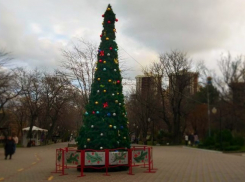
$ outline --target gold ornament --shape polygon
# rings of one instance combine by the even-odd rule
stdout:
[[[120,68],[119,71],[120,72],[121,72]]]
[[[114,32],[116,32],[116,29],[113,29]]]
[[[95,104],[98,104],[98,101],[96,101]]]
[[[118,95],[119,95],[118,91],[117,94]]]
[[[103,90],[104,93],[106,93],[106,90]]]
[[[111,82],[113,80],[109,79],[108,82]]]
[[[114,59],[114,61],[117,65],[118,64],[118,60],[116,59]]]
[[[115,103],[118,103],[118,100],[115,100]]]
[[[112,128],[112,125],[109,125],[110,128]]]
[[[96,79],[99,81],[100,81],[100,78]]]
[[[96,66],[95,70],[99,69],[97,68]]]
[[[123,138],[126,139],[126,137]]]
[[[107,61],[103,61],[104,65],[106,62]]]
[[[104,36],[106,36],[106,32],[104,32]]]
[[[116,81],[113,81],[113,84],[116,84]]]
[[[102,26],[104,23],[105,22],[102,22]]]
[[[107,38],[106,36],[106,40],[109,40],[108,36]]]
[[[110,9],[112,8],[107,8],[108,11],[112,10]]]
[[[90,138],[87,138],[87,142],[90,142]]]

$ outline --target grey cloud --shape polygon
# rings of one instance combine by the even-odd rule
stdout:
[[[123,15],[127,14],[127,20],[124,24],[123,33],[139,41],[149,47],[161,51],[172,49],[178,49],[190,52],[195,52],[202,51],[224,46],[224,45],[235,32],[231,30],[236,23],[245,23],[241,18],[245,11],[239,11],[243,2],[238,0],[234,1],[213,1],[209,0],[203,1],[193,1],[189,0],[183,1],[173,1],[165,0],[159,1],[153,0],[149,5],[148,1],[141,1],[141,5],[140,7],[138,1],[121,1],[121,11],[127,8],[127,10]]]
[[[117,38],[119,44],[136,59],[144,65],[148,64],[149,60],[156,58],[158,53],[173,49],[177,49],[189,52],[197,57],[205,55],[211,60],[213,55],[218,55],[211,52],[228,49],[231,51],[238,52],[244,49],[244,45],[242,41],[245,37],[244,33],[245,26],[243,18],[245,14],[243,10],[245,3],[243,0],[235,0],[231,1],[227,0],[207,0],[203,1],[199,0],[187,0],[183,1],[175,0],[124,0],[122,1],[112,1],[111,4],[116,14],[119,21],[116,25],[118,31]],[[32,67],[41,66],[54,68],[58,66],[62,58],[60,49],[65,47],[74,37],[82,37],[97,43],[100,41],[99,36],[102,30],[102,15],[105,11],[108,4],[108,0],[83,0],[79,1],[75,0],[61,0],[57,1],[43,0],[20,0],[16,1],[12,0],[0,0],[0,47],[4,47],[13,53],[19,61]],[[128,75],[138,74],[140,67],[134,60],[129,57],[126,61],[129,66],[138,69],[132,72]],[[32,25],[36,25],[39,29],[33,29]],[[236,39],[236,47],[232,45]],[[237,44],[240,45],[238,51]]]

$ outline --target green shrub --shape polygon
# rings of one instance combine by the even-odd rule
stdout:
[[[241,149],[241,146],[234,145],[232,146],[228,146],[223,148],[224,151],[235,151]]]
[[[217,150],[232,151],[241,149],[242,146],[244,146],[244,142],[245,142],[243,137],[239,136],[233,137],[231,131],[227,130],[223,130],[223,131],[215,133],[213,133],[213,136],[205,138],[203,141],[203,144],[200,144],[199,147],[202,148],[212,149]]]
[[[232,142],[233,145],[242,146],[244,145],[244,138],[242,137],[234,137],[233,141]]]
[[[215,145],[215,142],[214,137],[207,137],[203,142],[204,147],[205,146],[208,146]]]
[[[225,148],[230,146],[230,142],[222,142],[222,147]]]
[[[220,143],[215,143],[215,147],[216,149],[220,149],[221,147]]]

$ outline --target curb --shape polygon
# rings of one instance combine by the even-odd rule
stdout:
[[[222,153],[223,155],[223,152],[219,151],[210,150],[206,149],[194,148],[190,147],[182,146],[182,148],[190,149],[203,151],[208,152],[218,153]],[[244,154],[244,156],[245,156],[245,155]]]

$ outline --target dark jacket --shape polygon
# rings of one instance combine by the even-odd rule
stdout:
[[[6,140],[5,147],[5,154],[8,155],[12,155],[14,153],[15,143],[13,139],[9,140]]]

